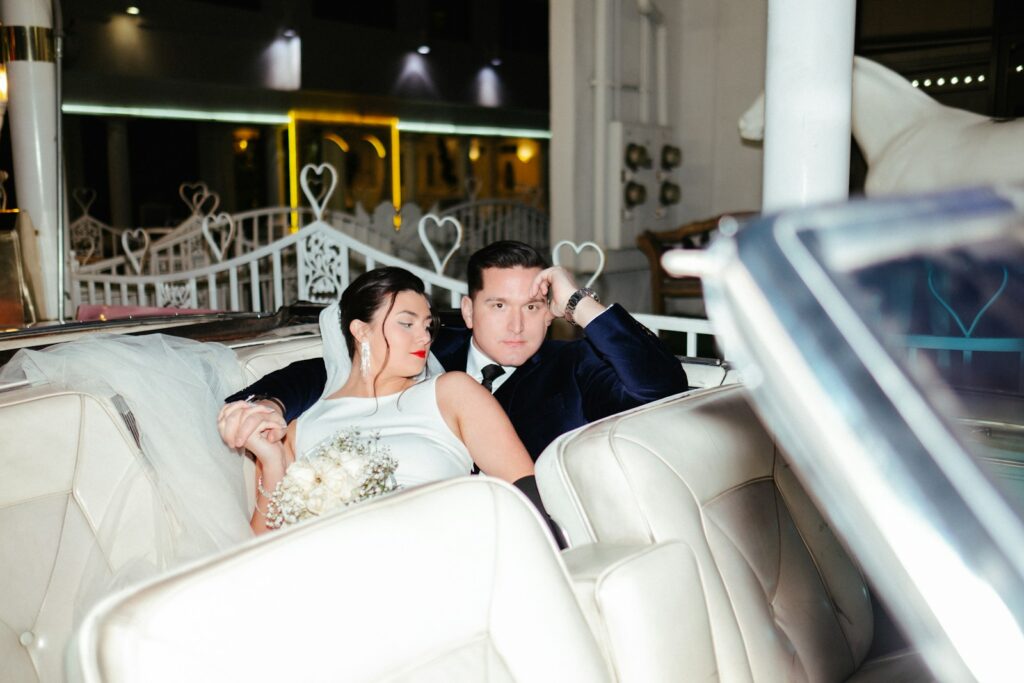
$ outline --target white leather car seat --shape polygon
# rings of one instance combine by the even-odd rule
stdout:
[[[322,342],[320,336],[316,335],[252,343],[239,344],[232,347],[241,364],[248,380],[252,382],[274,371],[281,369],[294,362],[322,356]]]
[[[617,617],[642,624],[655,617],[664,621],[665,604],[644,597],[644,591],[666,592],[668,604],[689,606],[676,609],[679,628],[663,628],[645,643],[629,642],[630,657],[637,658],[645,646],[664,667],[631,680],[676,680],[675,672],[687,670],[692,680],[753,681],[931,680],[919,658],[908,652],[872,662],[864,662],[873,637],[873,616],[866,582],[798,482],[774,442],[748,404],[743,386],[737,385],[680,395],[595,423],[561,437],[543,453],[537,464],[538,483],[548,511],[567,533],[574,554],[595,543],[608,548],[683,543],[651,572],[663,579],[634,584],[634,611],[616,608]],[[618,671],[630,670],[615,662],[615,633],[629,633],[629,623],[612,623],[599,628]],[[690,587],[689,601],[677,595],[682,587]],[[691,551],[698,572],[687,569]],[[664,567],[678,566],[669,581]]]
[[[114,404],[106,398],[43,387],[24,387],[0,394],[0,431],[3,435],[0,462],[0,680],[21,683],[33,681],[57,682],[63,680],[63,649],[70,636],[79,583],[99,559],[116,572],[127,560],[146,556],[153,547],[154,492],[150,480],[138,465],[139,451],[133,436]],[[111,506],[127,506],[123,525],[114,530],[103,526],[105,515]],[[128,477],[132,477],[126,497],[114,496],[114,491]],[[103,557],[90,556],[96,547]],[[100,528],[106,533],[95,543]]]
[[[608,681],[604,660],[571,590],[566,571],[537,513],[513,487],[484,477],[466,477],[420,487],[260,538],[243,546],[106,600],[86,617],[69,654],[69,679],[95,683],[183,681],[244,681],[248,683],[292,681]]]

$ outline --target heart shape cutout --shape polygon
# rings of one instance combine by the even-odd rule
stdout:
[[[1008,271],[1006,267],[1002,267],[1002,282],[995,292],[981,308],[975,316],[969,327],[965,327],[962,320],[952,307],[938,292],[934,285],[933,278],[933,269],[929,266],[928,271],[927,283],[930,291],[938,302],[951,316],[963,334],[965,338],[970,338],[983,315],[999,297],[1005,289],[1008,283]]]
[[[323,213],[326,206],[337,185],[337,173],[333,166],[326,162],[319,165],[309,164],[303,167],[300,176],[300,185],[311,207],[318,222],[323,220]],[[324,187],[319,195],[313,193],[309,186],[310,174],[314,174],[323,183],[325,172],[329,172],[330,182],[324,183]]]
[[[80,208],[83,216],[88,215],[90,207],[94,202],[97,196],[96,191],[91,188],[75,188],[72,192],[72,196],[73,198]]]
[[[133,268],[136,274],[141,274],[142,267],[148,253],[150,245],[150,237],[144,229],[139,228],[128,230],[124,230],[121,234],[121,242],[126,258]],[[136,241],[142,244],[141,249],[133,251],[128,242]]]
[[[184,182],[179,185],[179,195],[190,211],[192,215],[197,214],[197,197],[206,197],[209,193],[209,189],[205,182],[199,181],[194,182]]]
[[[463,228],[460,222],[452,216],[441,218],[431,212],[422,216],[418,224],[418,234],[433,264],[437,274],[441,274],[451,258],[461,246],[463,237]],[[454,244],[445,256],[443,260],[439,259],[438,254],[426,233],[427,227],[431,224],[440,229],[446,224],[454,225],[456,232],[456,238]]]
[[[589,288],[598,277],[602,274],[605,264],[605,255],[603,249],[593,241],[584,242],[578,245],[574,242],[569,240],[562,240],[555,245],[552,249],[552,263],[556,266],[561,266],[559,252],[562,247],[569,246],[578,257],[584,249],[592,248],[597,254],[598,264],[596,269],[583,287]]]
[[[201,227],[202,233],[217,261],[222,262],[225,253],[235,237],[236,227],[232,217],[227,212],[223,212],[218,215],[209,215],[204,218]],[[218,233],[216,240],[213,233]]]
[[[194,208],[194,215],[198,216],[213,215],[219,206],[220,201],[218,193],[211,191],[205,193],[199,192],[193,196]]]

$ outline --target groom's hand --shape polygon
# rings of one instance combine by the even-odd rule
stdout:
[[[242,448],[249,439],[257,433],[271,443],[281,442],[287,431],[287,425],[278,405],[272,401],[249,402],[245,401],[237,401],[224,405],[218,417],[218,430],[223,441],[231,448]]]
[[[544,296],[549,298],[549,308],[552,315],[557,318],[564,318],[566,306],[570,297],[580,288],[573,277],[564,267],[556,266],[542,270],[534,279],[530,288],[530,297]],[[577,305],[574,317],[576,324],[583,328],[597,315],[605,310],[604,306],[590,297],[584,297]]]

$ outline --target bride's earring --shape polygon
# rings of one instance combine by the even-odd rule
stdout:
[[[371,371],[371,351],[369,341],[364,339],[360,345],[360,357],[361,355],[360,370],[361,374],[364,379],[368,379]]]

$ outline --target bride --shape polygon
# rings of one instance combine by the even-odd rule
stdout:
[[[325,309],[320,319],[328,381],[321,399],[299,418],[286,425],[278,413],[254,403],[239,401],[223,407],[218,418],[219,431],[226,444],[235,446],[240,438],[257,460],[256,506],[250,524],[256,535],[268,531],[266,513],[270,495],[296,458],[306,457],[341,430],[356,428],[363,433],[377,433],[398,463],[394,478],[404,487],[470,474],[474,464],[484,473],[515,484],[543,511],[533,478],[534,464],[505,414],[491,393],[464,372],[430,373],[427,360],[429,348],[438,325],[422,281],[407,270],[394,267],[372,269],[354,280],[345,290],[339,303]],[[258,424],[248,436],[239,437],[241,424]]]

